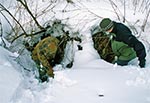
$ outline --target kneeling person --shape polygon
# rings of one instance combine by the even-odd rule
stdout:
[[[57,38],[49,36],[50,37],[47,37],[42,40],[37,44],[33,50],[31,55],[33,60],[36,62],[37,66],[38,66],[40,79],[43,81],[47,81],[44,79],[47,79],[47,77],[44,77],[46,73],[49,76],[54,78],[54,75],[52,67],[55,65],[54,60],[56,56],[58,50],[59,40]],[[42,68],[41,66],[42,64]]]
[[[145,67],[145,63],[146,59],[145,60],[146,54],[146,53],[144,45],[133,35],[132,34],[129,28],[126,26],[124,24],[113,21],[108,18],[104,18],[100,23],[100,27],[101,31],[110,36],[111,36],[111,43],[112,49],[115,54],[118,58],[116,61],[118,65],[127,65],[129,61],[130,61],[135,58],[138,57],[139,62],[139,66],[141,67]]]

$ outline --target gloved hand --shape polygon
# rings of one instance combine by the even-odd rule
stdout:
[[[79,50],[83,50],[83,47],[81,45],[77,45],[78,49]]]
[[[145,65],[146,60],[144,59],[140,60],[139,61],[139,65],[142,69],[143,67],[144,69]]]
[[[71,62],[65,66],[68,68],[71,68],[73,65],[73,61]]]

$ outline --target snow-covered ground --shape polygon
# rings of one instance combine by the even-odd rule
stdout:
[[[148,66],[142,69],[136,66],[131,65],[123,67],[110,64],[102,60],[96,55],[96,52],[88,43],[83,45],[83,48],[89,48],[82,51],[77,51],[75,55],[75,59],[74,66],[70,69],[63,70],[55,72],[55,80],[50,79],[50,82],[41,84],[35,79],[31,77],[25,79],[21,75],[14,67],[18,67],[16,63],[10,62],[11,58],[15,55],[8,52],[8,51],[1,47],[0,51],[1,55],[0,62],[1,63],[0,70],[0,76],[1,76],[0,80],[1,84],[0,89],[0,93],[1,103],[150,103],[150,67]],[[60,65],[59,65],[54,68],[60,68]]]
[[[94,23],[90,23],[93,18],[93,14],[92,16],[87,9],[96,14],[100,16],[106,17],[110,17],[114,20],[117,20],[116,14],[111,7],[107,0],[100,1],[94,0],[97,2],[87,2],[82,4],[77,2],[78,6],[80,6],[83,8],[80,10],[76,10],[68,14],[61,15],[56,13],[56,17],[61,18],[67,18],[68,16],[72,16],[77,15],[76,17],[70,19],[70,24],[77,24],[75,29],[79,30],[83,36],[83,40],[82,45],[84,50],[75,52],[73,67],[71,69],[65,68],[67,69],[62,69],[61,65],[57,65],[54,70],[60,70],[55,72],[55,79],[50,79],[49,83],[39,83],[32,75],[29,71],[28,74],[24,75],[23,71],[21,66],[17,64],[14,60],[16,54],[8,51],[2,47],[0,47],[0,97],[1,103],[150,103],[150,53],[148,52],[146,58],[147,62],[145,68],[139,68],[137,64],[136,59],[134,65],[131,64],[127,66],[119,66],[108,63],[101,59],[100,58],[93,46],[89,31],[89,30]],[[134,23],[139,20],[137,27],[143,21],[144,15],[140,13],[133,14],[133,10],[131,7],[126,10],[126,18],[130,23]],[[145,46],[148,51],[149,46],[147,42],[144,41],[150,41],[149,29],[145,29],[147,30],[142,33],[141,39],[145,45]],[[72,9],[74,6],[67,7],[66,10]],[[24,61],[24,64],[28,64],[30,61]],[[98,23],[99,19],[92,20]],[[118,3],[118,8],[123,6]],[[0,40],[0,45],[2,42]],[[148,28],[149,20],[147,27]]]
[[[21,77],[22,78],[20,73],[14,69],[13,64],[12,64],[9,62],[10,58],[9,56],[13,55],[2,47],[0,47],[0,99],[2,103],[9,103],[12,98],[12,97],[14,94],[14,93],[18,87],[21,81]]]

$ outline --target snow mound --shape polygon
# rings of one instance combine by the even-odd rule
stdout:
[[[10,103],[10,101],[12,98],[15,92],[19,85],[21,80],[21,76],[19,72],[13,68],[12,64],[9,62],[11,54],[12,55],[14,55],[5,49],[1,47],[0,48],[0,53],[2,54],[0,60],[0,85],[1,83],[0,88],[0,92],[4,95],[0,95],[0,97],[1,103]]]

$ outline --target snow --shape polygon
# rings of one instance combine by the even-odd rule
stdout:
[[[12,53],[0,46],[0,97],[1,103],[150,103],[150,55],[147,51],[146,63],[146,67],[142,68],[138,67],[136,58],[130,65],[126,66],[120,66],[111,64],[101,59],[96,51],[93,47],[92,39],[89,32],[89,28],[94,24],[87,22],[88,26],[84,20],[82,21],[84,23],[76,28],[74,29],[81,29],[83,25],[85,27],[82,32],[83,36],[83,41],[81,45],[83,46],[83,50],[79,51],[75,51],[73,66],[71,69],[65,68],[65,69],[60,65],[54,66],[55,74],[55,78],[50,80],[49,82],[39,83],[37,79],[35,79],[32,73],[26,71],[26,76],[19,64],[14,61],[14,57],[16,57],[19,55],[16,53]],[[97,5],[89,3],[84,4],[84,8],[88,7],[91,10],[97,14],[102,15],[105,17],[112,17],[115,21],[115,14],[111,12],[110,6],[105,2],[100,1]],[[138,19],[142,19],[142,14],[136,14],[137,16],[133,15],[130,19],[128,14],[127,19],[131,22]],[[147,28],[145,34],[141,37],[145,40],[149,41],[150,38],[148,29]],[[76,17],[80,20],[83,18],[84,14]],[[145,45],[147,50],[149,49],[149,45],[143,41]],[[83,19],[89,20],[93,17],[92,16]],[[24,60],[24,64],[28,64],[28,61]],[[70,22],[75,22],[78,19],[74,18],[75,21]],[[100,7],[103,3],[104,7]],[[98,9],[102,9],[102,11],[98,11]],[[74,15],[80,11],[76,11]],[[130,9],[128,9],[131,13]],[[133,18],[137,17],[137,19]]]
[[[58,71],[55,71],[55,79],[50,79],[50,82],[46,83],[40,83],[35,79],[31,77],[24,80],[16,70],[12,65],[17,65],[15,64],[11,64],[10,61],[11,58],[10,53],[3,48],[0,49],[1,57],[0,62],[1,60],[0,73],[1,77],[0,80],[1,84],[0,89],[0,97],[2,101],[1,103],[39,103],[96,103],[100,103],[98,102],[105,103],[150,103],[150,71],[149,67],[143,68],[143,69],[136,66],[131,65],[122,67],[110,64],[104,61],[96,56],[97,53],[93,51],[92,46],[87,44],[82,46],[85,47],[85,50],[76,52],[74,65],[71,69],[67,69]],[[61,68],[59,65],[54,68]]]
[[[15,70],[13,66],[9,61],[9,56],[11,56],[11,53],[4,49],[5,48],[0,47],[0,54],[1,54],[0,58],[1,56],[0,61],[0,85],[1,83],[0,88],[0,97],[1,103],[9,103],[9,101],[11,100],[12,94],[13,96],[16,89],[17,89],[21,81],[21,74],[17,71]]]

